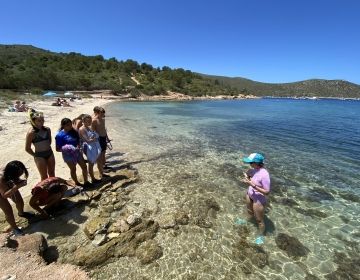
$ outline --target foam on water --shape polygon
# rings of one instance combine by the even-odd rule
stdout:
[[[113,104],[106,110],[111,113],[107,119],[107,124],[115,149],[126,153],[127,160],[137,165],[141,179],[132,194],[134,211],[150,211],[155,219],[167,213],[173,213],[180,209],[190,210],[208,199],[214,199],[220,207],[220,211],[207,213],[210,227],[200,227],[191,223],[176,230],[160,230],[155,238],[163,249],[163,257],[150,265],[142,266],[133,258],[121,258],[93,271],[94,278],[101,279],[260,279],[314,279],[325,279],[325,275],[336,271],[338,267],[335,256],[336,252],[344,253],[350,259],[359,259],[360,193],[359,189],[360,175],[357,171],[360,161],[358,157],[360,149],[358,138],[360,130],[360,122],[357,114],[360,110],[360,102],[325,100],[318,101],[302,100],[245,100],[241,101],[124,103]],[[249,222],[245,228],[234,223],[237,218],[244,218],[244,195],[246,187],[240,183],[241,174],[247,167],[240,162],[241,157],[255,151],[263,152],[267,158],[266,163],[272,178],[272,192],[266,222],[268,231],[263,249],[268,253],[268,265],[260,268],[237,256],[238,242],[243,238],[250,242],[256,238],[256,224]],[[307,256],[298,258],[290,257],[276,245],[275,239],[278,233],[285,233],[296,238],[310,250]]]

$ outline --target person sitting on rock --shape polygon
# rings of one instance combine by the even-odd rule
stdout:
[[[66,180],[58,177],[49,177],[35,185],[31,191],[32,195],[29,202],[30,206],[39,213],[40,213],[41,217],[45,219],[50,217],[46,211],[52,207],[57,206],[67,190],[69,185]],[[46,206],[42,208],[40,206]]]

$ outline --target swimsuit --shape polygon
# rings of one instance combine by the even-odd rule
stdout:
[[[33,144],[39,143],[45,141],[50,141],[50,136],[49,129],[45,128],[46,129],[46,133],[45,136],[41,136],[40,133],[41,130],[36,131],[35,129],[34,131],[34,137],[32,141]],[[34,157],[38,157],[46,159],[46,160],[50,158],[53,154],[53,152],[51,148],[49,150],[43,151],[35,151],[34,156]]]
[[[106,151],[107,147],[107,137],[105,136],[99,136],[99,140],[100,146],[102,151]]]

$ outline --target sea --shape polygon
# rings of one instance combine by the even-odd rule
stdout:
[[[93,278],[102,279],[356,279],[360,261],[360,138],[360,101],[328,99],[305,100],[272,98],[267,99],[199,101],[143,102],[125,102],[111,103],[106,109],[106,120],[109,134],[114,147],[112,152],[119,156],[122,161],[138,169],[140,180],[133,186],[131,211],[149,214],[155,220],[170,216],[181,209],[189,214],[189,223],[166,229],[161,228],[154,239],[163,250],[162,257],[144,266],[134,257],[119,258],[92,271]],[[240,179],[249,166],[241,162],[243,158],[254,152],[262,153],[265,157],[265,166],[271,174],[271,191],[266,212],[266,231],[265,243],[258,247],[254,243],[257,233],[257,223],[251,219],[244,225],[238,223],[239,219],[247,219],[244,197],[247,187]],[[205,220],[200,223],[195,221],[199,215]],[[200,207],[210,204],[212,208]]]

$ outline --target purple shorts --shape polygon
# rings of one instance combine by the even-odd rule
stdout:
[[[265,206],[266,202],[266,197],[264,195],[256,193],[256,192],[248,190],[247,194],[249,197],[253,202],[254,203],[259,203]]]

